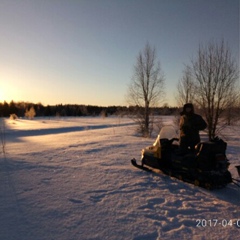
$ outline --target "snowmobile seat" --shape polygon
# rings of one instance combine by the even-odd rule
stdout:
[[[196,157],[198,169],[199,168],[203,170],[211,170],[215,169],[217,162],[218,158],[221,156],[222,156],[224,161],[225,159],[225,154],[227,145],[224,141],[220,139],[217,139],[212,141],[206,142],[200,142],[200,143],[196,145],[196,150],[197,152]]]

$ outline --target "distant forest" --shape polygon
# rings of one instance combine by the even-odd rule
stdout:
[[[27,102],[16,102],[12,101],[9,103],[5,101],[0,103],[0,117],[9,117],[14,114],[18,117],[24,117],[28,115],[26,113],[30,111],[30,109],[34,109],[35,114],[33,115],[36,117],[59,116],[57,117],[64,116],[101,116],[106,117],[111,115],[115,115],[122,116],[132,114],[139,107],[133,106],[128,107],[124,106],[110,106],[106,107],[89,105],[67,104],[63,105],[64,104],[54,105],[49,105],[45,106],[40,103],[35,104]],[[159,115],[171,115],[178,112],[178,108],[174,107],[174,108],[166,106],[159,108],[154,108],[154,114]]]

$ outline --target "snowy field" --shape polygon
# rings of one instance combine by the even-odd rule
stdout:
[[[135,168],[130,163],[131,158],[140,158],[140,150],[154,142],[156,134],[150,139],[139,138],[135,133],[135,126],[129,118],[89,118],[60,118],[27,120],[21,119],[14,121],[5,119],[5,136],[6,158],[2,153],[0,161],[0,239],[5,240],[126,240],[195,239],[193,240],[208,239],[239,239],[240,233],[240,188],[232,184],[223,189],[209,191],[157,173],[148,173]],[[234,166],[240,164],[240,127],[235,127],[226,131],[225,138],[228,143],[227,155],[231,163],[230,170],[234,178],[240,179]],[[172,120],[169,116],[163,119],[164,124],[171,124]]]

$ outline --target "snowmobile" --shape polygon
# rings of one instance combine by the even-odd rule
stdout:
[[[240,181],[232,178],[231,174],[228,169],[230,164],[226,156],[227,143],[217,137],[213,140],[199,143],[195,146],[195,151],[190,150],[183,154],[179,148],[177,134],[173,126],[166,126],[162,128],[153,145],[142,149],[141,154],[141,164],[137,163],[136,159],[131,160],[132,165],[146,171],[155,171],[156,169],[165,174],[183,181],[208,189],[222,188],[231,183],[233,183],[240,187],[239,183]]]

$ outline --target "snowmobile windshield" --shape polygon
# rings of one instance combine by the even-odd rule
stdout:
[[[160,139],[167,139],[171,140],[173,138],[177,138],[177,136],[178,138],[177,133],[173,126],[164,126],[161,130],[159,134],[160,135]]]

